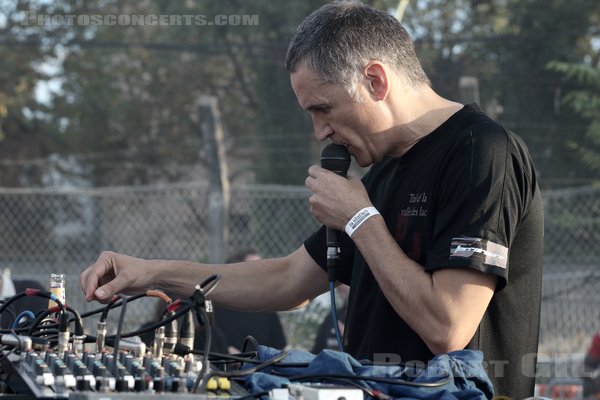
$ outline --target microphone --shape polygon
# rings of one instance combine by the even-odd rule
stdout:
[[[341,176],[346,177],[351,161],[350,154],[345,146],[332,143],[324,148],[321,153],[321,167],[331,171]],[[327,257],[327,267],[330,281],[335,281],[335,269],[338,264],[341,244],[340,239],[341,232],[335,229],[326,227]]]

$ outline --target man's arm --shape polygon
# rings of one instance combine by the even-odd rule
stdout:
[[[352,235],[352,239],[363,256],[387,299],[395,310],[423,340],[435,355],[464,348],[472,338],[494,293],[497,277],[464,268],[440,269],[431,273],[407,256],[389,232],[382,217],[377,215],[366,220]],[[313,193],[309,201],[311,213],[323,224],[342,231],[346,222],[359,210],[372,204],[360,179],[351,177],[347,180],[317,166],[310,166],[306,184]]]
[[[390,234],[381,215],[369,219],[353,234],[352,238],[363,256],[387,299],[395,310],[424,341],[435,355],[465,348],[474,335],[494,293],[497,277],[465,268],[452,268],[440,269],[430,273],[404,253]]]
[[[111,252],[103,252],[95,263],[84,271],[80,277],[80,284],[88,301],[95,300],[107,302],[117,293],[131,294],[138,293],[151,288],[157,288],[175,292],[183,296],[188,296],[192,294],[194,286],[213,274],[220,274],[222,278],[219,284],[209,297],[220,305],[240,310],[265,311],[287,310],[298,306],[327,290],[327,274],[315,263],[303,247],[285,257],[251,261],[237,264],[223,265],[202,264],[188,261],[146,260]]]

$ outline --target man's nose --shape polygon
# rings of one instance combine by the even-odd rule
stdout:
[[[323,141],[333,134],[333,129],[330,124],[322,121],[313,121],[315,136],[316,137],[318,141]]]

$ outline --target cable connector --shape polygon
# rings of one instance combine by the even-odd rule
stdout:
[[[192,352],[192,348],[182,343],[177,343],[174,347],[172,353],[179,356],[185,356],[191,353]]]
[[[192,310],[189,310],[184,316],[181,324],[180,331],[180,344],[187,347],[189,349],[193,349],[194,345],[195,337],[195,333],[194,318]],[[186,354],[190,352],[188,350]]]
[[[198,284],[193,288],[195,289],[191,297],[191,300],[195,303],[193,304],[199,305],[204,304],[204,303],[206,299],[202,290],[201,286]]]
[[[57,354],[62,355],[68,349],[70,338],[70,333],[68,329],[69,321],[69,316],[66,312],[62,312],[59,317],[59,330],[58,337]]]
[[[96,347],[96,352],[100,352],[104,351],[105,347],[105,340],[107,332],[107,325],[106,321],[99,321],[97,326]]]
[[[31,350],[32,346],[32,338],[28,336],[24,336],[15,334],[0,334],[0,343],[6,345],[11,346],[21,351],[27,351]]]
[[[153,346],[153,356],[156,358],[162,358],[165,338],[165,330],[164,326],[161,326],[155,330],[155,336]]]
[[[74,354],[78,355],[82,354],[84,350],[84,346],[86,335],[79,335],[75,334],[74,336],[73,334],[73,350]]]
[[[178,320],[174,319],[165,325],[164,330],[165,335],[164,344],[164,349],[165,353],[170,354],[173,350],[177,342],[178,338],[178,326],[177,321]],[[169,317],[173,317],[176,313],[173,311],[169,311],[166,316]]]

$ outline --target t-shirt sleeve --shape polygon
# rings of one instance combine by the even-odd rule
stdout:
[[[502,289],[507,283],[509,267],[508,263],[510,246],[516,234],[519,224],[530,203],[532,188],[527,151],[519,140],[498,125],[490,123],[462,135],[457,146],[460,151],[452,152],[443,173],[436,203],[436,221],[434,227],[432,244],[428,251],[425,269],[430,271],[441,268],[464,267],[499,276],[497,290]]]
[[[350,239],[346,233],[341,233],[340,259],[336,274],[337,281],[350,285],[355,248],[354,242]],[[327,271],[327,257],[326,234],[326,227],[322,226],[304,241],[304,245],[308,253],[313,259],[323,270]]]

